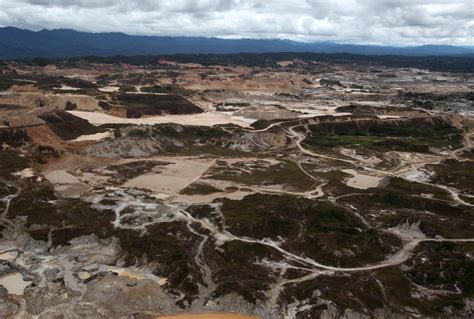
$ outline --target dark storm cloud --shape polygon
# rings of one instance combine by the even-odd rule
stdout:
[[[119,31],[132,34],[237,37],[285,38],[309,41],[316,40],[331,40],[364,43],[417,44],[426,43],[437,43],[473,45],[472,37],[474,25],[474,5],[472,0],[293,0],[269,0],[265,1],[249,0],[81,0],[0,0],[0,25],[9,25],[33,29],[71,28],[84,31],[100,32]]]

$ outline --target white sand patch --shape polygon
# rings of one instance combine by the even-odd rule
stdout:
[[[378,115],[376,116],[380,119],[395,119],[402,118],[402,116],[388,115]]]
[[[350,157],[357,160],[361,162],[366,166],[370,167],[374,167],[382,162],[383,161],[375,156],[368,157],[357,154],[356,150],[352,149],[342,148],[342,146],[339,150],[339,152],[343,155]]]
[[[431,171],[422,168],[418,168],[411,171],[409,171],[402,175],[400,176],[404,177],[409,180],[417,182],[428,182],[435,173]]]
[[[276,64],[282,67],[287,67],[294,64],[294,62],[293,61],[289,61],[285,60],[286,61],[278,61]]]
[[[161,193],[156,193],[151,196],[159,200],[164,200],[169,198],[170,196],[169,194]]]
[[[73,87],[65,85],[63,85],[60,87],[54,88],[58,90],[74,91],[80,90],[80,88]]]
[[[104,87],[97,89],[102,92],[118,92],[120,88],[121,87],[115,86],[108,86]]]
[[[103,132],[94,134],[86,135],[79,136],[79,137],[75,139],[70,141],[71,142],[91,141],[97,141],[108,138],[112,136],[112,132],[110,131],[106,132]]]
[[[18,295],[23,295],[24,290],[29,284],[30,286],[31,281],[25,281],[20,273],[16,272],[15,273],[11,273],[0,277],[0,285],[4,286],[8,291],[9,294]]]
[[[91,276],[92,275],[88,272],[84,271],[79,271],[77,275],[78,275],[79,279],[84,280],[86,280],[90,278]]]
[[[26,168],[21,171],[13,173],[13,175],[18,176],[24,178],[34,177],[34,173],[33,169],[29,168]]]
[[[345,180],[346,185],[351,187],[353,188],[362,189],[366,189],[376,187],[379,185],[382,178],[358,173],[356,170],[352,169],[345,169],[341,171],[343,172],[352,175],[352,177]]]
[[[73,111],[67,111],[72,114],[89,121],[92,125],[115,124],[120,124],[151,125],[169,123],[174,123],[183,125],[198,126],[212,126],[222,124],[236,124],[245,127],[249,127],[251,123],[255,122],[255,120],[249,119],[243,119],[239,117],[234,117],[228,114],[222,113],[214,113],[208,112],[197,114],[175,115],[169,115],[149,117],[136,119],[115,117],[103,113],[95,112]]]

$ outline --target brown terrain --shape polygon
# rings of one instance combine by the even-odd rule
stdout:
[[[169,59],[154,64],[98,63],[83,60],[61,61],[46,65],[14,62],[0,64],[0,318],[279,318],[398,318],[421,317],[468,318],[474,314],[474,151],[473,74],[429,71],[420,69],[332,63],[296,59],[258,65],[183,63]]]

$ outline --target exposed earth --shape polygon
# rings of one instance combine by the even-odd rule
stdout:
[[[0,318],[343,318],[472,317],[474,313],[474,78],[472,74],[303,61],[296,59],[263,66],[213,65],[167,61],[151,65],[103,64],[81,61],[60,61],[53,64],[9,63],[0,66]]]

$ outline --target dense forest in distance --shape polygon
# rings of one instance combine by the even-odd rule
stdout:
[[[469,73],[474,72],[474,57],[468,56],[428,56],[422,57],[391,55],[363,55],[343,53],[312,53],[285,52],[281,53],[249,53],[227,54],[187,54],[165,55],[121,56],[111,56],[107,57],[91,56],[87,56],[78,58],[60,59],[51,59],[41,58],[22,60],[17,61],[39,65],[45,65],[51,63],[61,63],[69,65],[76,65],[84,62],[95,63],[124,63],[134,65],[155,65],[164,59],[170,60],[181,63],[197,63],[203,65],[240,65],[252,67],[273,67],[278,61],[291,60],[297,59],[306,62],[317,62],[326,63],[349,64],[364,66],[376,66],[410,68],[416,68],[434,71],[449,72],[460,72]]]

